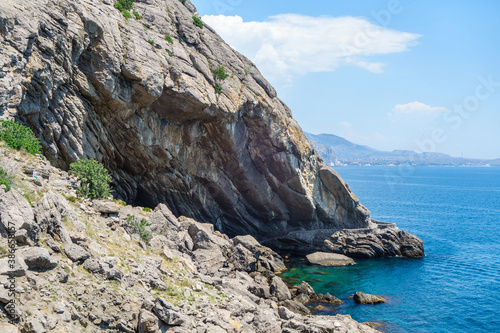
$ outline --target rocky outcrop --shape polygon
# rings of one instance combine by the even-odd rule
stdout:
[[[400,256],[411,257],[420,257],[424,256],[424,250],[422,241],[416,236],[400,230],[393,224],[374,221],[375,227],[371,228],[349,229],[337,231],[324,241],[326,247],[331,251],[345,254],[349,256],[356,257]]]
[[[245,332],[250,333],[273,332],[307,333],[322,332],[376,333],[373,329],[344,315],[326,316],[312,316],[307,306],[297,300],[299,294],[315,299],[319,297],[307,283],[290,289],[276,274],[284,268],[283,260],[277,253],[261,245],[252,236],[239,236],[232,238],[215,230],[212,224],[202,223],[190,218],[173,216],[166,205],[161,204],[153,212],[130,206],[120,208],[121,217],[102,215],[100,206],[88,200],[65,201],[75,193],[73,188],[56,189],[50,183],[43,183],[41,188],[19,175],[15,175],[27,197],[31,197],[35,207],[28,206],[26,210],[38,210],[38,216],[47,217],[65,207],[72,210],[75,219],[35,219],[35,223],[46,225],[58,220],[71,236],[67,244],[57,232],[49,233],[42,232],[38,244],[15,243],[15,263],[10,262],[4,250],[0,255],[0,332],[140,332],[147,333],[174,332]],[[126,229],[128,214],[155,221],[150,241],[135,237],[138,230]],[[0,249],[9,248],[9,238],[0,236]],[[52,172],[51,181],[56,185],[60,179],[57,172]],[[45,205],[49,198],[57,198],[58,206]],[[41,163],[37,157],[29,163]],[[78,227],[83,221],[85,226],[83,231]],[[11,320],[15,325],[3,324]],[[4,284],[16,291],[5,289]],[[61,173],[63,180],[68,175]]]
[[[287,236],[291,241],[281,242],[280,247],[292,250],[296,242],[304,242],[304,237],[294,238],[287,233],[322,229],[365,228],[370,226],[369,212],[358,200],[336,172],[324,164],[291,116],[291,112],[276,95],[275,91],[249,60],[231,48],[207,25],[201,28],[194,25],[192,17],[198,15],[189,1],[153,0],[134,2],[134,9],[142,19],[127,19],[108,1],[4,0],[0,9],[0,40],[3,46],[0,58],[2,89],[0,93],[0,113],[2,118],[14,118],[30,126],[42,141],[44,155],[55,165],[64,168],[82,156],[102,161],[114,178],[115,195],[132,203],[153,207],[160,203],[166,203],[175,216],[185,216],[215,224],[219,230],[230,235],[250,234],[274,247],[280,238]],[[229,76],[223,81],[214,78],[214,71],[222,65]],[[313,242],[308,247],[317,249],[317,243]],[[220,83],[220,94],[214,87]]]

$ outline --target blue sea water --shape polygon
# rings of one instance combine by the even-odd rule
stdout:
[[[317,293],[329,292],[347,303],[338,307],[335,313],[349,314],[358,321],[376,321],[384,323],[384,332],[500,332],[500,168],[444,167],[417,167],[409,169],[400,169],[396,167],[337,167],[336,169],[364,205],[369,208],[374,219],[397,223],[400,228],[418,235],[424,242],[426,257],[419,259],[396,258],[357,260],[357,265],[346,267],[322,267],[301,265],[289,270],[285,275],[310,282]],[[389,302],[379,305],[356,305],[349,297],[357,290],[384,296]]]

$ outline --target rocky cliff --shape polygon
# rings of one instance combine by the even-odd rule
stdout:
[[[275,91],[249,60],[231,48],[208,26],[195,25],[196,10],[189,0],[143,0],[132,3],[138,18],[126,18],[113,5],[112,0],[4,0],[0,7],[1,73],[0,110],[2,118],[14,118],[31,127],[42,141],[44,154],[53,165],[66,169],[71,162],[85,156],[101,161],[110,171],[114,179],[115,195],[132,203],[152,207],[165,202],[176,216],[183,215],[215,224],[218,229],[230,235],[251,234],[260,239],[267,239],[270,246],[278,245],[274,240],[286,238],[278,244],[283,249],[295,248],[298,241],[312,248],[333,248],[315,235],[314,239],[299,231],[323,230],[327,238],[343,228],[377,228],[370,219],[368,210],[362,206],[337,173],[323,163]],[[213,73],[222,66],[229,76],[216,78]],[[414,245],[423,251],[420,241],[415,237]],[[399,250],[401,241],[397,238],[394,242]]]

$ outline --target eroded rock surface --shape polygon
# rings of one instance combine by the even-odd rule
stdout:
[[[102,161],[115,178],[116,194],[128,201],[153,207],[165,202],[176,216],[183,215],[214,223],[222,231],[229,234],[276,235],[293,228],[344,227],[362,227],[367,225],[369,214],[338,175],[323,163],[292,117],[289,109],[278,99],[274,90],[249,60],[229,47],[209,26],[199,28],[193,24],[194,7],[175,0],[157,0],[134,2],[134,8],[143,18],[139,20],[127,19],[108,1],[5,0],[0,9],[0,39],[4,46],[0,55],[0,67],[4,69],[0,99],[0,111],[4,118],[14,117],[31,127],[42,140],[44,153],[53,164],[65,168],[72,162],[84,156]],[[221,82],[223,93],[216,93],[213,71],[222,65],[230,76]],[[165,40],[166,35],[172,38],[173,44]]]

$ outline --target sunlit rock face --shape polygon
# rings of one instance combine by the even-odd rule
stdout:
[[[31,127],[41,139],[45,156],[55,165],[64,168],[79,158],[88,157],[101,161],[113,175],[115,195],[132,203],[153,207],[165,202],[176,216],[183,215],[215,224],[218,229],[231,235],[251,234],[260,239],[274,239],[291,231],[304,230],[358,228],[370,226],[369,212],[359,202],[337,173],[323,163],[284,104],[253,63],[230,47],[207,24],[202,28],[193,24],[193,16],[199,16],[190,1],[166,0],[146,0],[134,2],[134,9],[142,19],[126,19],[109,0],[65,1],[41,0],[5,0],[0,7],[1,74],[0,111],[3,118],[15,118]],[[214,78],[214,71],[222,65],[228,75],[226,79]]]

